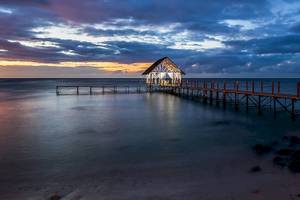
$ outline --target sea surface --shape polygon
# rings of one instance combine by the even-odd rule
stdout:
[[[236,112],[230,108],[226,110],[170,95],[160,93],[89,95],[80,95],[56,96],[55,89],[56,85],[144,85],[143,79],[0,79],[0,199],[48,199],[53,195],[58,195],[66,199],[205,199],[294,199],[300,192],[300,175],[291,174],[288,170],[273,165],[271,156],[259,157],[252,151],[252,146],[257,143],[269,143],[280,140],[286,134],[300,135],[300,121],[292,122],[288,116],[282,115],[276,120],[267,114],[258,117],[254,112],[247,115],[242,111]],[[282,91],[296,93],[296,84],[300,79],[281,79]],[[248,169],[259,164],[263,170],[258,174],[250,174]],[[269,85],[271,80],[265,79],[265,85]],[[234,80],[226,79],[227,83]]]

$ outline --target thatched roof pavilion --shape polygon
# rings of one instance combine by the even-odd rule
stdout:
[[[149,67],[149,68],[144,71],[142,75],[146,75],[146,83],[152,85],[170,85],[174,86],[179,85],[181,84],[182,78],[185,74],[170,58],[166,57],[165,57],[158,60]]]

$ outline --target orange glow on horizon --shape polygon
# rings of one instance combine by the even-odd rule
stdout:
[[[114,72],[121,71],[130,73],[139,72],[144,70],[152,64],[150,63],[136,63],[126,64],[115,62],[98,62],[94,61],[90,62],[80,62],[82,61],[74,62],[68,62],[50,63],[46,63],[31,61],[24,61],[14,60],[16,61],[10,60],[0,60],[0,66],[5,67],[13,66],[14,67],[20,66],[37,67],[68,67],[72,68],[81,67],[90,67],[97,68],[104,71],[110,72]]]

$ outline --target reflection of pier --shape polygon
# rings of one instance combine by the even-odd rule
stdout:
[[[266,84],[262,81],[257,82],[251,81],[232,81],[229,83],[225,82],[207,81],[200,82],[198,81],[183,81],[181,85],[176,85],[166,84],[162,85],[132,86],[56,86],[56,95],[90,95],[113,94],[122,94],[154,92],[160,92],[172,94],[179,96],[202,101],[202,103],[225,107],[231,106],[236,110],[244,109],[248,113],[251,108],[256,110],[259,115],[266,111],[271,111],[276,119],[277,114],[281,112],[285,112],[289,114],[294,121],[300,113],[300,82],[297,85],[295,94],[290,94],[281,91],[281,83],[272,81],[270,84]]]

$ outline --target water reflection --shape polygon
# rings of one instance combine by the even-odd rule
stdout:
[[[229,168],[224,174],[234,173],[234,167],[224,160],[230,158],[233,162],[237,160],[253,160],[248,147],[255,142],[262,141],[272,138],[277,139],[287,132],[297,132],[300,124],[294,124],[288,120],[277,124],[271,119],[226,111],[179,98],[171,95],[155,94],[80,96],[56,96],[48,91],[44,93],[32,94],[26,94],[24,99],[22,95],[12,100],[1,100],[0,105],[0,186],[0,194],[11,193],[15,192],[17,187],[24,185],[31,186],[43,186],[50,183],[78,184],[82,181],[87,180],[99,181],[105,179],[111,180],[117,170],[122,172],[121,177],[131,177],[135,180],[143,179],[140,175],[149,179],[153,178],[157,170],[163,175],[179,170],[181,177],[190,177],[188,171],[197,169],[198,175],[215,174],[216,167],[224,165]],[[148,170],[154,170],[151,174]]]

